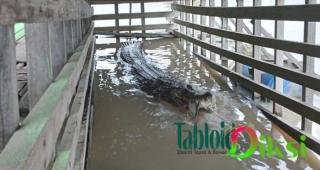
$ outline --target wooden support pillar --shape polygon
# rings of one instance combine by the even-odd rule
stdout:
[[[66,21],[64,21],[64,31],[65,47],[67,59],[69,59],[69,57],[73,54],[74,50],[74,42],[72,30],[72,21],[70,20]]]
[[[192,16],[192,23],[198,24],[198,19],[196,14],[191,14]],[[197,30],[193,29],[192,30],[192,36],[197,39],[198,39],[198,37]],[[198,49],[199,47],[197,45],[193,44],[193,51],[194,53],[198,53]],[[192,6],[195,6],[195,1],[197,0],[191,0],[192,2]]]
[[[236,32],[242,33],[243,31],[243,25],[244,27],[243,19],[236,18]],[[244,47],[242,42],[236,41],[236,45],[235,43],[236,48],[235,49],[237,53],[242,53]],[[238,73],[242,74],[242,69],[243,65],[241,63],[237,62],[236,61],[235,67],[235,71]],[[242,0],[237,0],[237,7],[243,7],[244,3],[244,1]]]
[[[115,13],[116,17],[115,22],[116,29],[116,33],[119,33],[119,16],[118,18],[119,14],[119,8],[118,3],[115,3],[114,5],[115,9]],[[116,37],[116,41],[118,45],[120,42],[120,41],[119,37]]]
[[[190,22],[191,20],[191,14],[189,13],[185,13],[185,17],[187,22]],[[191,28],[186,27],[186,35],[190,36],[191,34]],[[185,5],[191,5],[191,0],[185,0]],[[190,42],[186,41],[187,50],[190,50]]]
[[[304,22],[304,42],[314,44],[316,43],[316,22]],[[308,74],[311,75],[315,75],[315,58],[311,56],[308,56],[304,55],[303,58],[303,72]],[[306,88],[304,85],[302,88],[302,101],[303,101],[308,105],[313,106],[314,94],[312,89]],[[304,117],[302,117],[301,122],[301,129],[311,134],[312,132],[312,121],[311,121]],[[318,0],[306,0],[304,4],[316,4]]]
[[[77,19],[76,21],[77,25],[78,35],[78,42],[80,43],[81,42],[83,37],[82,34],[81,21],[81,19]]]
[[[144,36],[145,32],[146,34],[145,25],[145,17],[143,17],[145,16],[141,17],[141,24],[143,28],[142,31],[142,36]],[[145,9],[144,2],[141,2],[141,12],[143,16],[145,12]]]
[[[0,26],[0,86],[0,136],[0,151],[1,151],[15,130],[19,123],[19,112],[18,97],[17,88],[16,67],[15,44],[14,25],[9,25],[7,26]]]
[[[275,20],[275,38],[278,39],[283,39],[284,37],[284,21]],[[275,55],[274,53],[275,59],[274,64],[275,64],[280,67],[283,67],[284,65],[284,60],[283,51],[279,50],[275,50]],[[280,78],[275,76],[274,86],[275,90],[282,93],[283,91],[283,79]],[[282,114],[282,106],[279,105],[274,102],[273,112],[279,115],[280,117]],[[276,5],[279,6],[284,5],[284,0],[276,0]]]
[[[76,22],[75,20],[71,20],[71,24],[72,36],[73,49],[76,49],[78,45],[79,41],[78,40],[78,33],[77,35],[78,31],[76,26]]]
[[[67,58],[65,52],[64,35],[63,22],[59,21],[58,22],[54,21],[49,23],[49,31],[50,49],[50,53],[52,68],[53,78],[55,79],[60,72],[67,60]]]
[[[222,29],[224,30],[228,30],[228,18],[222,18]],[[227,39],[222,37],[222,43],[221,47],[224,49],[227,49],[228,47],[228,43]],[[222,59],[221,63],[223,66],[228,67],[228,62],[227,58],[226,58],[222,56],[221,57],[221,61]],[[228,7],[228,1],[226,0],[222,0],[222,7]]]
[[[215,18],[212,16],[210,16],[209,19],[209,25],[212,29],[213,28],[216,26]],[[214,61],[215,63],[216,61],[216,54],[212,52],[210,52],[210,59]],[[215,35],[211,34],[210,39],[210,44],[215,44]],[[210,7],[214,7],[215,5],[215,0],[209,0],[209,5]]]
[[[261,20],[253,20],[253,34],[257,36],[261,36],[261,30],[262,26],[261,24]],[[256,59],[260,60],[262,59],[261,56],[262,55],[261,51],[261,47],[256,45],[254,45],[253,48],[253,57]],[[262,72],[260,71],[261,70],[253,69],[253,78],[255,82],[260,83],[261,83],[261,76]],[[253,5],[254,6],[261,6],[261,0],[254,0]],[[254,91],[252,97],[254,101],[255,98],[259,98],[261,96],[257,93],[254,93]]]
[[[206,26],[206,17],[207,16],[203,15],[201,17],[200,23],[201,25]],[[201,32],[201,40],[206,41],[204,42],[208,41],[206,39],[207,33],[203,32]],[[208,0],[201,0],[200,6],[205,7],[206,7],[206,1]],[[205,56],[206,56],[206,49],[202,48],[201,49],[201,54]]]
[[[130,13],[129,22],[129,26],[133,25],[132,24],[132,20],[131,16],[132,12],[132,3],[129,3],[129,15]],[[129,30],[129,34],[131,34],[131,30]]]
[[[28,68],[28,83],[29,103],[30,111],[38,101],[47,88],[53,80],[52,63],[50,55],[49,40],[49,29],[47,23],[35,23],[31,24],[26,24],[25,28],[26,34],[26,48]]]

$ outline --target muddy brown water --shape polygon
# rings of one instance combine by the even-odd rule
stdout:
[[[230,169],[312,169],[303,159],[276,158],[262,158],[257,151],[249,158],[241,160],[229,157],[222,154],[177,154],[177,138],[175,122],[186,122],[186,128],[191,128],[192,123],[175,108],[165,102],[157,100],[141,91],[135,82],[134,76],[131,74],[129,66],[119,64],[118,58],[115,54],[116,49],[107,49],[97,50],[95,56],[94,112],[91,144],[89,152],[88,166],[90,170],[108,169],[113,170],[195,170]],[[285,139],[273,124],[245,98],[231,91],[230,82],[202,63],[194,56],[188,54],[181,46],[178,39],[167,39],[145,41],[144,46],[148,61],[179,79],[195,86],[200,86],[209,89],[216,98],[216,109],[210,114],[206,114],[199,122],[198,126],[202,127],[204,123],[208,123],[210,127],[219,130],[221,120],[227,123],[236,122],[249,124],[256,130],[257,134],[263,134],[271,136],[275,139],[285,141]],[[107,37],[99,41],[109,41]]]

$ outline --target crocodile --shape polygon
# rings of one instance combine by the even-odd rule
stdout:
[[[132,69],[131,68],[132,75],[134,75],[141,90],[154,97],[162,100],[176,107],[178,107],[181,112],[185,113],[194,117],[198,117],[200,111],[208,113],[214,108],[215,104],[214,97],[211,92],[202,89],[196,88],[189,84],[187,84],[182,81],[178,80],[169,74],[156,67],[146,60],[144,51],[143,46],[141,41],[133,41],[131,40],[126,42],[121,43],[121,47],[118,51],[118,55],[122,61],[130,65]]]

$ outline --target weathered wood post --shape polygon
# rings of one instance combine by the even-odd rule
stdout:
[[[69,58],[72,54],[74,50],[74,39],[72,29],[72,21],[70,20],[66,21],[64,21],[64,33],[65,43],[65,47],[67,59],[69,59]]]
[[[316,22],[304,22],[304,42],[316,44]],[[311,56],[308,56],[304,55],[303,58],[303,72],[314,76],[315,74],[315,58]],[[304,85],[302,88],[302,101],[307,102],[305,103],[311,106],[312,106],[314,101],[313,96],[314,98],[314,93],[312,89],[306,88]],[[302,116],[301,123],[301,129],[307,131],[305,132],[311,133],[312,131],[312,121]],[[316,4],[318,0],[306,0],[306,4]]]
[[[76,21],[75,20],[71,20],[71,24],[72,34],[73,49],[77,49],[76,48],[79,42],[78,39],[78,31],[76,25]]]
[[[49,30],[50,50],[50,57],[52,66],[53,76],[54,80],[60,72],[67,60],[66,61],[67,58],[65,52],[64,35],[63,22],[57,21],[56,23],[55,21],[49,23]]]
[[[192,23],[198,24],[198,18],[196,14],[191,14],[192,16]],[[192,29],[192,36],[196,38],[197,40],[198,38],[198,31],[194,29]],[[197,45],[193,44],[193,52],[198,53],[198,51],[199,47]],[[192,6],[196,6],[195,1],[197,0],[191,0],[192,2],[191,1]]]
[[[275,21],[275,38],[279,39],[283,39],[284,37],[284,21],[280,21],[279,20]],[[275,50],[275,55],[274,53],[275,59],[274,64],[275,64],[280,67],[282,67],[284,66],[284,62],[283,51],[279,50]],[[274,81],[274,88],[278,91],[282,93],[283,91],[283,79],[275,76]],[[281,116],[282,114],[282,106],[279,105],[274,102],[273,111],[275,113]],[[284,5],[284,0],[276,0],[276,4],[277,6]]]
[[[261,24],[261,20],[253,20],[253,34],[257,36],[261,36],[261,30],[262,26]],[[256,45],[253,45],[253,57],[256,59],[261,60],[262,58],[261,47]],[[261,71],[257,69],[253,69],[253,78],[255,82],[260,83],[261,83],[261,76],[262,72]],[[261,0],[254,0],[253,2],[253,6],[261,6]],[[257,93],[254,93],[254,91],[252,97],[254,101],[255,98],[259,98],[261,96]]]
[[[221,25],[223,30],[228,30],[228,18],[223,18],[221,19],[222,21],[222,25]],[[221,39],[222,42],[221,47],[224,49],[228,49],[228,41],[227,39],[222,37],[222,41]],[[228,59],[222,56],[220,57],[221,61],[222,59],[221,64],[224,66],[228,67]],[[228,7],[228,1],[222,0],[222,7]]]
[[[236,18],[236,32],[242,32],[244,23],[243,24],[243,19]],[[243,52],[243,43],[239,41],[236,41],[235,48],[236,52],[241,53]],[[243,65],[239,62],[236,62],[235,67],[235,71],[241,74],[242,74],[242,69]],[[242,0],[237,0],[237,7],[243,7],[244,3],[244,1]]]
[[[26,24],[25,28],[26,34],[26,48],[28,68],[28,83],[29,103],[30,111],[38,101],[47,88],[53,80],[53,75],[50,55],[49,40],[49,29],[48,23],[35,23],[31,24]]]
[[[200,24],[204,26],[206,26],[206,16],[204,15],[201,16]],[[201,40],[206,42],[207,41],[206,39],[207,33],[203,32],[201,32]],[[201,0],[200,6],[205,7],[206,5],[206,1],[208,0]],[[206,49],[202,48],[201,49],[201,55],[207,56],[206,55]]]
[[[213,28],[216,26],[215,18],[212,16],[210,16],[209,19],[209,25],[212,29]],[[215,35],[211,34],[210,37],[210,44],[214,45],[215,43]],[[210,59],[215,62],[216,62],[216,54],[212,52],[210,52]],[[210,7],[214,7],[215,5],[215,0],[209,0],[209,5]]]
[[[0,26],[0,86],[0,136],[0,149],[1,151],[18,125],[19,121],[19,112],[17,88],[16,69],[15,43],[14,29],[12,24],[7,26]]]

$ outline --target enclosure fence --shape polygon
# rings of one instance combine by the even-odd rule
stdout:
[[[252,98],[264,114],[273,122],[298,141],[302,134],[308,136],[306,143],[308,147],[316,153],[320,154],[320,141],[312,135],[312,125],[320,125],[320,109],[314,105],[314,96],[319,96],[320,86],[320,82],[319,75],[315,73],[315,59],[320,57],[320,46],[316,42],[316,22],[320,22],[320,6],[316,0],[307,0],[306,4],[294,5],[286,5],[284,0],[275,0],[273,6],[261,6],[261,0],[253,0],[251,5],[244,7],[244,0],[237,0],[236,5],[232,7],[228,6],[228,1],[206,0],[195,1],[191,0],[179,0],[172,4],[172,9],[178,14],[172,20],[178,27],[174,34],[186,41],[186,46],[190,48],[192,52],[206,62],[213,68],[222,74],[237,82],[237,84],[245,87],[253,91]],[[284,39],[284,23],[288,21],[300,21],[304,23],[303,41],[301,42]],[[301,123],[299,127],[287,121],[281,116],[283,112],[288,112],[299,115]],[[293,96],[284,92],[284,86],[285,82],[289,82],[296,87],[301,88],[301,94],[297,96]],[[261,25],[264,20],[274,21],[273,28],[275,32],[271,33]],[[260,97],[266,97],[272,100],[271,108],[267,106],[260,101]],[[265,75],[269,75],[273,80],[273,85],[268,85],[262,81]],[[302,63],[296,60],[294,55],[298,54],[302,56]]]

